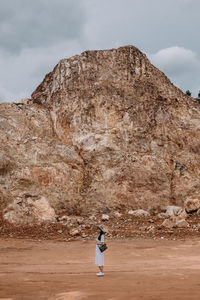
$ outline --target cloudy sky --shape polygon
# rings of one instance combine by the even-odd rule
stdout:
[[[196,97],[200,87],[200,42],[199,38],[200,22],[200,0],[33,0],[0,0],[0,101],[16,101],[29,96],[42,80],[46,73],[50,72],[59,60],[80,53],[85,50],[115,48],[120,46],[132,44],[147,54],[152,63],[163,71],[170,78],[172,82],[184,91],[188,89],[192,91],[192,95]]]

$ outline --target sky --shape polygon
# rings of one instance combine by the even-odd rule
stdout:
[[[67,58],[80,53],[86,50],[107,49],[128,45],[134,45],[146,54],[152,63],[167,75],[170,80],[184,92],[189,89],[195,98],[200,90],[200,42],[199,38],[200,22],[200,0],[194,0],[33,0],[0,0],[0,102],[16,102],[23,98],[30,98],[31,94],[43,79],[45,75],[53,69],[60,59]]]

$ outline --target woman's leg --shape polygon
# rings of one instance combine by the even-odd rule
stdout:
[[[103,273],[103,266],[99,266],[100,271]]]

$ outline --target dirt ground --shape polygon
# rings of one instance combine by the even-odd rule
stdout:
[[[162,239],[132,239],[107,240],[109,248],[105,253],[105,276],[100,278],[96,276],[97,269],[94,264],[95,254],[95,242],[91,241],[75,241],[71,242],[55,241],[37,241],[21,239],[0,239],[0,299],[32,300],[45,299],[51,300],[86,299],[107,299],[111,300],[128,299],[158,300],[167,299],[195,300],[200,299],[200,238],[175,241]]]

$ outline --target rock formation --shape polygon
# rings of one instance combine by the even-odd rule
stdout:
[[[87,215],[95,211],[107,212],[111,209],[147,209],[168,204],[182,205],[186,198],[198,196],[200,191],[200,106],[194,99],[184,94],[170,82],[166,76],[151,64],[145,55],[132,45],[116,49],[97,51],[87,51],[71,58],[61,60],[52,72],[48,74],[32,95],[32,99],[19,103],[0,103],[0,204],[4,212],[4,217],[11,221],[18,222],[8,210],[16,210],[16,205],[22,206],[17,211],[25,223],[42,221],[40,205],[33,205],[34,200],[38,203],[50,203],[45,208],[46,220],[52,221],[63,214]],[[34,216],[30,212],[29,206],[34,207]],[[55,211],[55,217],[52,211],[52,207]]]

